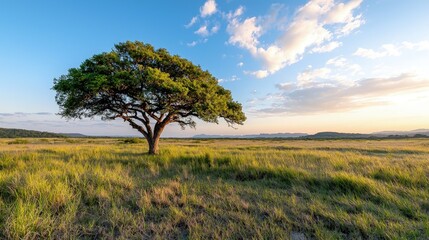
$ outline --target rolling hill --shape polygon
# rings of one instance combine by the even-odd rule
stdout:
[[[36,131],[32,130],[16,129],[0,128],[0,138],[48,138],[65,137],[65,135],[47,132]]]

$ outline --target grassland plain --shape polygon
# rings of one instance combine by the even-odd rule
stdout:
[[[0,144],[0,238],[9,239],[146,239],[287,239],[291,238],[324,239],[429,239],[429,139],[397,140],[336,140],[316,141],[294,140],[219,140],[163,139],[161,143],[161,153],[157,156],[146,155],[147,148],[144,142],[115,139],[1,139]]]

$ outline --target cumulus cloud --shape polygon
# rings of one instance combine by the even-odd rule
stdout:
[[[212,15],[217,12],[217,5],[215,1],[216,0],[207,0],[204,5],[200,8],[200,14],[202,18]]]
[[[256,47],[259,43],[258,39],[261,33],[261,27],[256,25],[256,17],[251,17],[253,18],[248,18],[241,22],[236,18],[231,19],[230,23],[228,25],[227,30],[230,35],[228,42],[235,45],[239,45],[241,47],[249,50],[253,53],[256,53],[257,48]]]
[[[278,71],[286,66],[293,64],[300,60],[306,52],[310,50],[313,52],[324,52],[331,51],[341,45],[338,41],[330,41],[335,37],[339,38],[350,33],[361,25],[364,21],[361,15],[354,16],[353,11],[360,6],[362,0],[352,0],[346,3],[340,3],[336,4],[334,0],[311,0],[306,4],[298,9],[289,25],[284,28],[285,29],[279,38],[273,43],[265,46],[261,46],[259,39],[265,30],[264,25],[259,22],[257,17],[252,17],[242,20],[239,16],[235,17],[230,15],[229,22],[227,30],[230,35],[229,43],[248,50],[255,57],[261,59],[264,64],[264,68],[253,72],[256,77],[263,78]]]
[[[261,112],[270,113],[313,113],[343,111],[377,105],[389,104],[388,102],[384,102],[383,97],[395,94],[400,94],[420,90],[429,89],[429,79],[419,77],[413,74],[405,73],[400,75],[384,78],[367,78],[357,81],[352,85],[317,85],[309,87],[298,87],[290,83],[278,84],[277,88],[281,90],[280,94],[272,94],[278,98],[281,97],[281,100],[275,102],[270,107],[258,110]]]
[[[194,31],[194,34],[196,34],[200,36],[205,38],[216,33],[220,30],[220,25],[218,22],[214,22],[210,19],[208,17],[218,12],[217,5],[215,1],[216,0],[207,0],[204,4],[200,9],[200,17],[204,19],[203,23],[199,26],[199,28]],[[190,21],[190,22],[185,25],[185,28],[190,28],[196,24],[199,20],[199,16],[194,16]],[[187,44],[187,45],[191,47],[195,46],[199,43],[201,43],[201,41],[194,41]]]

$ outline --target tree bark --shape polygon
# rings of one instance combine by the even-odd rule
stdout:
[[[151,139],[148,139],[149,149],[148,154],[153,155],[155,155],[159,153],[158,147],[159,143],[159,138],[160,138],[159,136],[155,136]]]
[[[170,122],[171,118],[171,116],[167,116],[162,122],[157,122],[154,127],[153,132],[151,131],[150,124],[146,126],[148,135],[147,133],[145,136],[148,142],[149,148],[148,154],[153,155],[155,155],[159,153],[158,148],[160,137],[166,125]]]

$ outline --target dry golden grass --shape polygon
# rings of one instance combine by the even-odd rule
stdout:
[[[161,143],[161,153],[157,156],[145,155],[147,148],[144,142],[125,141],[117,139],[0,139],[0,238],[13,239],[88,239],[99,238],[140,239],[144,238],[167,239],[187,238],[194,239],[218,238],[223,239],[287,239],[293,236],[321,239],[348,239],[352,238],[375,239],[429,239],[429,139],[395,140],[335,140],[317,141],[295,140],[218,140],[164,139]]]

